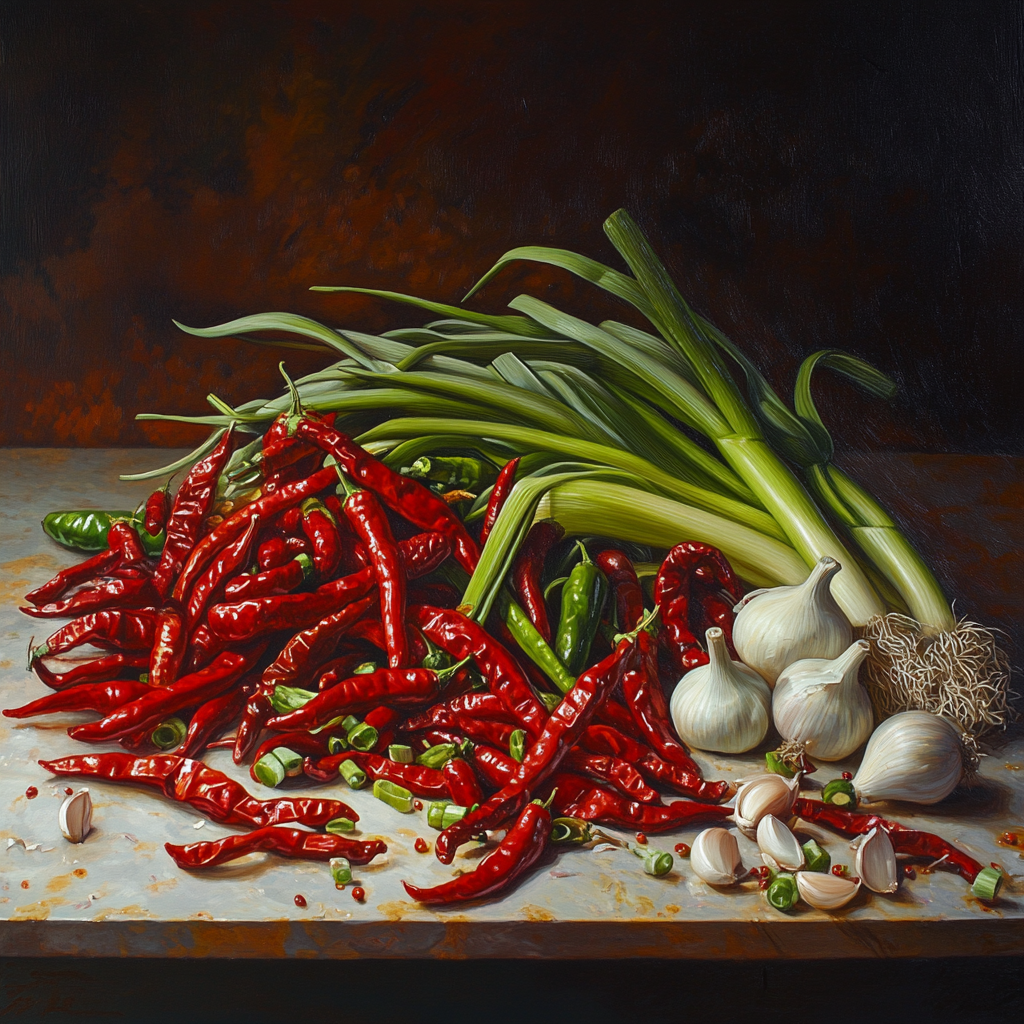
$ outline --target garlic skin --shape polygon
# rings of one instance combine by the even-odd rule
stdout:
[[[838,909],[850,902],[858,893],[861,883],[859,877],[856,881],[828,873],[800,871],[795,876],[800,898],[814,908],[824,910],[833,910]]]
[[[766,815],[772,815],[785,822],[791,817],[800,786],[800,776],[790,779],[776,774],[764,773],[740,781],[734,804],[733,819],[741,832],[749,838],[756,839],[758,825]]]
[[[773,693],[772,706],[775,727],[785,740],[803,743],[809,756],[826,761],[840,760],[852,754],[870,735],[873,723],[873,711],[867,690],[858,682],[859,668],[871,649],[866,640],[856,640],[834,660],[815,658],[799,660],[779,674]]]
[[[949,795],[961,780],[964,770],[961,734],[956,726],[948,720],[927,712],[914,710],[898,713],[881,723],[870,737],[859,769],[852,782],[860,802],[865,803],[887,800],[899,800],[926,805],[937,803]]]
[[[691,846],[690,859],[692,869],[697,876],[710,885],[725,886],[734,884],[740,876],[746,874],[742,862],[736,837],[724,828],[711,828],[703,831],[695,838]]]
[[[805,582],[796,586],[786,586],[753,592],[740,603],[733,629],[733,644],[741,660],[759,673],[773,688],[779,675],[794,662],[810,658],[836,659],[853,641],[851,624],[831,594],[830,581],[842,568],[835,559],[825,556],[814,566]]]
[[[788,827],[771,813],[761,819],[756,830],[756,839],[764,864],[775,871],[796,871],[805,866],[805,859],[803,850],[796,837]]]
[[[899,885],[900,875],[892,842],[887,832],[876,827],[849,845],[855,852],[855,867],[857,874],[868,889],[878,893],[894,893]]]
[[[58,813],[58,823],[64,838],[73,843],[82,843],[91,830],[92,803],[88,788],[84,788],[64,799]]]
[[[730,658],[723,632],[719,627],[711,627],[705,633],[710,663],[693,669],[680,680],[673,693],[670,704],[670,714],[677,733],[686,744],[697,749],[731,754],[740,753],[754,748],[764,739],[770,724],[771,694],[763,679],[754,671]]]

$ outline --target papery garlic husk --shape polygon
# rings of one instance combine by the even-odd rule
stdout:
[[[881,723],[870,737],[859,769],[852,781],[860,802],[867,803],[885,800],[901,800],[921,804],[934,804],[948,796],[956,787],[964,772],[964,748],[960,729],[948,720],[922,711],[905,711],[897,714]]]
[[[853,638],[851,624],[831,594],[830,582],[842,566],[834,559],[825,555],[812,569],[806,581],[798,586],[784,586],[755,592],[746,596],[740,604],[733,628],[733,644],[742,662],[754,669],[773,687],[782,671],[797,661],[810,658],[834,659],[849,647]]]
[[[740,781],[734,804],[733,819],[741,832],[749,838],[755,839],[758,825],[765,816],[771,814],[783,821],[787,821],[791,817],[800,786],[800,776],[790,779],[771,773],[763,773]]]
[[[695,874],[710,885],[723,886],[734,884],[740,876],[746,874],[742,862],[736,837],[728,830],[721,828],[711,828],[703,831],[693,840],[690,853],[690,864]]]
[[[804,866],[805,862],[804,852],[797,838],[783,822],[771,814],[767,814],[760,821],[756,830],[756,839],[764,864],[773,870],[790,872],[798,870]]]
[[[756,672],[730,658],[723,632],[719,627],[711,627],[705,633],[710,662],[706,665],[692,669],[680,680],[671,698],[670,711],[675,729],[684,743],[701,750],[733,754],[753,749],[764,739],[770,724],[771,694],[765,682]]]
[[[855,897],[861,885],[861,879],[853,880],[828,873],[800,871],[795,876],[800,898],[814,908],[824,910],[833,910],[841,908]]]
[[[73,843],[82,843],[91,830],[92,803],[88,788],[84,788],[73,794],[67,796],[61,805],[58,814],[59,827],[65,839]]]
[[[855,852],[855,871],[868,889],[878,893],[894,893],[899,886],[900,874],[892,842],[887,832],[875,827],[849,845]]]
[[[772,705],[775,727],[785,740],[803,744],[808,755],[820,760],[830,761],[839,760],[852,754],[870,735],[873,723],[872,705],[867,691],[858,681],[859,668],[871,649],[866,640],[856,640],[835,659],[803,659],[792,664],[779,675],[773,692]]]

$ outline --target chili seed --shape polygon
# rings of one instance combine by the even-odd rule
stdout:
[[[428,843],[422,838],[418,837],[415,841],[414,846],[415,850],[420,853],[426,853],[429,849]]]
[[[21,888],[26,889],[30,888],[30,884],[28,880],[24,880],[19,884],[21,884]]]
[[[846,870],[846,865],[834,865],[831,870],[833,874],[840,877],[844,875]]]
[[[908,865],[904,865],[904,877],[910,880],[916,879],[916,872],[912,866]]]
[[[297,907],[303,908],[307,906],[307,901],[305,897],[301,894],[297,894],[294,898],[294,902]]]
[[[636,835],[636,842],[641,845],[646,845],[648,841],[646,835],[639,831]]]
[[[761,879],[758,883],[758,887],[760,890],[764,890],[768,889],[771,883],[768,879]]]
[[[682,858],[688,857],[690,853],[690,846],[685,843],[679,843],[675,845],[674,850],[677,855]]]
[[[356,886],[352,891],[352,895],[354,900],[358,902],[362,902],[365,898],[365,891],[361,886]]]
[[[34,799],[38,794],[38,790],[36,786],[31,786],[26,789],[25,793],[26,799]]]
[[[423,803],[419,799],[415,800],[413,805],[415,810],[419,811],[423,809]]]
[[[853,778],[853,773],[846,771],[841,773],[841,778],[846,781],[851,781]]]
[[[1005,832],[1000,837],[1000,842],[1010,845],[1016,845],[1018,841],[1018,837],[1015,833],[1009,832]]]
[[[78,878],[82,878],[87,876],[87,870],[83,868],[77,868],[73,870],[74,876]]]
[[[70,787],[64,787],[64,791],[63,789],[64,794],[68,796],[73,795],[74,790]]]

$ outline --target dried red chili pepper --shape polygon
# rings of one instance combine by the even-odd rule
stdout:
[[[152,688],[147,684],[132,680],[117,680],[109,682],[87,684],[49,694],[19,708],[3,710],[3,716],[19,719],[65,711],[91,711],[106,714],[142,696]]]
[[[376,578],[372,567],[322,585],[314,592],[260,598],[228,604],[215,604],[208,612],[207,620],[212,633],[230,642],[245,642],[272,630],[308,628],[325,616],[337,611],[345,604],[363,597],[372,589]],[[448,541],[437,532],[420,534],[398,544],[409,576],[423,575],[432,571],[445,560],[450,552]]]
[[[633,630],[644,614],[643,592],[632,562],[624,552],[616,549],[606,549],[595,555],[595,563],[606,574],[615,602],[615,627],[620,632]]]
[[[444,799],[450,796],[446,778],[440,770],[423,765],[398,763],[378,754],[358,751],[347,751],[324,757],[309,766],[311,777],[327,781],[338,779],[341,763],[352,760],[371,779],[385,779],[404,787],[417,796],[433,799]]]
[[[441,771],[448,788],[452,801],[461,806],[469,807],[483,802],[484,796],[478,779],[471,765],[462,758],[451,758],[442,767]]]
[[[510,755],[492,747],[483,745],[476,745],[473,751],[474,766],[487,784],[494,789],[502,789],[512,778],[518,769],[519,765]]]
[[[58,654],[84,644],[90,644],[98,647],[125,650],[150,650],[154,639],[156,615],[154,611],[109,609],[80,617],[66,624],[50,636],[44,643],[30,651],[30,664],[41,657]]]
[[[480,547],[484,546],[491,531],[514,486],[515,478],[520,461],[520,457],[515,457],[507,462],[500,471],[491,492],[480,533]]]
[[[449,538],[455,558],[467,572],[472,573],[479,558],[479,550],[463,524],[445,502],[416,480],[400,475],[375,458],[344,434],[326,424],[303,417],[296,424],[295,435],[306,439],[334,456],[339,466],[358,484],[372,491],[391,509],[421,529],[440,532]]]
[[[343,508],[348,521],[370,554],[380,593],[381,619],[389,665],[393,668],[405,667],[410,663],[405,618],[407,584],[404,561],[400,553],[384,511],[374,494],[366,489],[353,489],[348,493]]]
[[[230,427],[209,455],[195,463],[178,489],[165,526],[166,537],[160,561],[153,575],[153,584],[162,597],[167,595],[197,543],[204,520],[210,514],[216,494],[217,482],[231,452],[233,441],[232,431]],[[177,600],[182,601],[182,594],[177,594]]]
[[[240,764],[257,740],[265,724],[275,713],[270,698],[273,691],[273,686],[266,686],[261,683],[257,685],[253,692],[246,701],[236,733],[232,756],[234,763]]]
[[[367,712],[364,717],[364,723],[378,731],[378,740],[375,750],[386,750],[393,740],[397,727],[403,718],[401,713],[386,706],[381,706]]]
[[[292,557],[289,552],[283,536],[275,535],[266,540],[258,547],[256,561],[258,568],[262,571],[276,569],[286,564]]]
[[[164,848],[180,868],[191,870],[211,867],[236,859],[253,852],[271,852],[289,858],[325,861],[342,856],[357,866],[367,864],[375,857],[387,853],[387,846],[381,839],[362,842],[332,833],[316,833],[290,828],[270,826],[245,834],[227,836],[220,840],[199,842],[181,846],[167,843]]]
[[[338,528],[334,518],[323,503],[317,499],[311,498],[303,502],[300,508],[302,514],[301,527],[312,549],[311,557],[320,579],[329,579],[334,575],[341,562],[341,540]]]
[[[312,563],[308,556],[297,556],[284,564],[255,574],[244,573],[237,576],[225,586],[224,597],[226,603],[266,596],[282,595],[292,592],[304,583],[312,574]]]
[[[442,684],[442,676],[431,668],[393,669],[388,668],[361,675],[355,675],[331,688],[320,692],[300,709],[272,718],[266,723],[267,727],[278,731],[316,728],[343,714],[365,711],[383,704],[393,707],[415,707],[436,699]]]
[[[213,635],[206,624],[200,624],[192,634],[189,640],[188,648],[182,666],[183,671],[190,673],[211,663],[216,656],[227,648],[227,643],[220,638]]]
[[[205,702],[195,711],[189,723],[185,739],[175,752],[181,757],[194,758],[202,754],[214,734],[227,726],[241,713],[247,698],[246,690],[242,687],[237,688]]]
[[[255,766],[262,757],[280,747],[284,747],[300,755],[319,758],[328,754],[329,732],[313,734],[303,731],[301,732],[290,732],[276,733],[263,741],[253,754],[252,761],[249,772],[252,779],[257,782],[261,782],[255,772]]]
[[[116,607],[121,609],[150,607],[159,602],[159,597],[148,577],[144,576],[134,578],[104,577],[97,579],[64,600],[39,606],[24,606],[20,608],[23,613],[38,618],[69,617]]]
[[[592,777],[613,787],[629,799],[648,804],[661,803],[659,794],[645,782],[639,771],[625,760],[609,755],[590,754],[575,748],[569,752],[561,764],[568,771]]]
[[[598,708],[595,717],[595,721],[601,724],[608,725],[624,735],[639,741],[642,737],[631,713],[615,697],[611,697]]]
[[[225,582],[238,573],[248,562],[252,546],[256,537],[260,521],[259,516],[254,515],[250,520],[248,527],[234,540],[221,549],[205,571],[196,581],[188,597],[186,622],[190,630],[199,622],[208,603],[221,586]]]
[[[25,599],[32,604],[39,606],[48,604],[61,596],[73,587],[86,582],[109,571],[121,562],[121,554],[108,548],[83,562],[60,571],[52,579],[25,595]]]
[[[151,724],[155,724],[187,706],[209,700],[229,690],[252,664],[253,656],[224,651],[209,667],[183,677],[166,687],[148,687],[146,692],[134,701],[123,705],[99,721],[73,727],[67,731],[72,738],[88,742],[118,738]]]
[[[162,687],[171,684],[177,679],[188,645],[188,638],[183,617],[178,607],[166,606],[160,610],[157,616],[154,642],[149,661],[149,681],[151,685]]]
[[[471,656],[487,682],[491,691],[500,697],[516,723],[522,726],[531,740],[538,736],[548,718],[547,711],[536,697],[518,664],[509,652],[496,641],[479,625],[456,611],[428,606],[412,606],[409,611],[410,619],[430,641],[458,660]]]
[[[120,751],[71,756],[51,761],[38,761],[41,766],[53,775],[95,778],[116,782],[135,783],[157,789],[170,799],[189,804],[209,819],[223,823],[258,828],[270,825],[298,822],[311,827],[322,826],[332,819],[343,816],[358,822],[359,815],[341,801],[309,798],[281,798],[262,802],[253,797],[238,783],[199,761],[171,754],[162,754],[138,757]]]
[[[439,704],[420,714],[409,718],[405,726],[408,731],[413,732],[435,725],[458,727],[460,716],[465,715],[477,720],[489,720],[515,725],[514,721],[501,698],[491,692],[472,692],[459,695]]]
[[[122,559],[122,565],[148,565],[146,553],[136,528],[124,520],[115,520],[108,531],[107,542],[109,550],[120,553]]]
[[[410,897],[424,904],[448,904],[485,898],[506,891],[534,865],[545,850],[550,837],[551,815],[546,808],[536,803],[530,803],[519,814],[517,820],[497,848],[473,870],[432,888],[420,888],[403,880],[403,885]]]
[[[33,661],[32,669],[44,684],[54,690],[61,690],[84,683],[100,683],[119,679],[125,674],[135,670],[145,670],[149,662],[148,655],[134,655],[120,653],[77,663],[61,674],[56,674],[40,660]]]
[[[718,803],[734,794],[734,788],[726,781],[705,781],[700,774],[689,771],[682,765],[666,762],[652,752],[636,765],[643,775],[654,782],[668,786],[680,794],[701,802]]]
[[[152,535],[158,534],[165,526],[170,508],[170,500],[169,491],[170,479],[164,487],[153,492],[148,498],[145,505],[144,522],[145,530]]]
[[[560,524],[551,520],[544,520],[533,524],[514,562],[511,575],[512,585],[533,625],[549,645],[553,640],[541,581],[541,577],[549,552],[564,535],[564,530]]]

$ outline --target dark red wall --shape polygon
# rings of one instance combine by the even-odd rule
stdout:
[[[282,309],[373,331],[420,320],[410,310],[306,292],[310,284],[347,283],[407,290],[452,302],[502,252],[516,244],[548,243],[614,259],[600,222],[619,205],[635,213],[698,308],[764,359],[787,394],[800,358],[823,345],[849,348],[896,376],[904,389],[893,409],[863,402],[844,386],[826,386],[828,416],[850,445],[1007,452],[1023,449],[1019,356],[1022,341],[1021,6],[1014,3],[738,2],[367,2],[34,2],[0,4],[3,106],[0,116],[0,340],[3,395],[0,444],[187,444],[200,436],[192,429],[133,423],[137,411],[203,412],[208,390],[234,401],[279,391],[275,353],[236,342],[202,342],[177,333],[170,318],[205,326],[252,312]],[[529,288],[586,316],[624,315],[557,273],[507,271],[478,301],[492,311]],[[287,354],[295,373],[317,366],[316,357]]]

